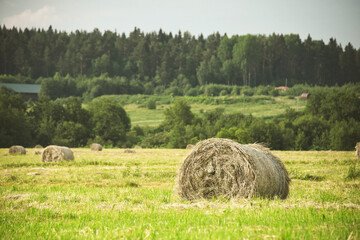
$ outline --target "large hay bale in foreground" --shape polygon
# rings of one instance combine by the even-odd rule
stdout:
[[[16,146],[11,146],[9,149],[9,154],[14,155],[14,154],[18,154],[23,155],[21,154],[26,154],[26,151],[24,147],[22,146],[14,145]]]
[[[93,151],[102,151],[102,145],[95,143],[91,144],[90,150],[91,149]]]
[[[74,160],[74,156],[72,150],[69,149],[69,148],[61,146],[50,145],[45,148],[42,153],[42,161],[45,162],[57,162],[63,160],[68,160],[66,161]]]
[[[358,159],[359,157],[360,159],[360,142],[357,142],[356,147],[355,145],[356,152],[355,153]]]
[[[209,199],[220,196],[227,198],[236,198],[240,197],[249,198],[258,196],[272,198],[276,196],[284,199],[288,196],[290,179],[287,171],[281,160],[272,154],[269,150],[258,144],[243,145],[228,139],[220,139],[212,138],[197,143],[195,147],[185,159],[179,171],[178,182],[179,195],[183,198],[190,200],[200,199],[202,198]]]

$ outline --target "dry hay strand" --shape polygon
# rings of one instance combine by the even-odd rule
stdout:
[[[193,149],[195,146],[192,144],[188,144],[186,147],[186,149]]]
[[[355,152],[355,156],[356,154],[357,158],[360,158],[360,142],[357,142],[356,146],[355,147],[356,151]]]
[[[21,155],[26,154],[26,151],[24,147],[22,146],[14,145],[16,146],[11,146],[9,149],[9,154],[13,155],[17,154]]]
[[[124,153],[134,153],[135,155],[136,151],[135,150],[127,148],[127,149],[124,150]]]
[[[33,147],[38,149],[39,148],[43,148],[43,146],[42,146],[38,144],[39,145],[34,146],[36,147]]]
[[[42,161],[45,162],[57,162],[63,160],[68,160],[66,161],[74,160],[74,156],[72,150],[66,147],[53,145],[50,145],[43,150],[42,155]]]
[[[102,145],[95,143],[91,144],[91,148],[90,146],[91,151],[102,151]]]
[[[279,158],[275,156],[266,148],[260,145],[256,144],[243,145],[228,139],[223,139],[211,138],[198,143],[185,159],[179,171],[177,186],[180,197],[188,200],[203,199],[210,199],[215,197],[236,198],[266,197],[271,198],[278,197],[284,199],[288,196],[290,180],[288,173],[284,165]]]

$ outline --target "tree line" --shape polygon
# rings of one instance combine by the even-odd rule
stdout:
[[[210,84],[239,85],[252,87],[262,85],[285,85],[304,84],[326,86],[343,85],[347,83],[355,83],[360,81],[360,49],[356,49],[349,43],[345,46],[339,45],[333,37],[326,43],[322,40],[313,40],[310,35],[304,41],[296,34],[287,34],[229,36],[215,33],[205,38],[203,35],[193,36],[189,32],[167,33],[161,30],[157,32],[145,33],[136,28],[128,34],[109,31],[101,32],[96,28],[92,32],[78,31],[69,33],[55,30],[50,26],[47,30],[41,29],[20,29],[1,26],[0,31],[0,75],[18,75],[15,80],[29,83],[49,79],[55,81],[61,77],[66,78],[70,85],[75,81],[81,92],[90,86],[94,96],[101,92],[103,83],[116,85],[119,92],[151,94],[155,92],[173,91],[177,88],[187,91],[193,88]]]
[[[301,112],[289,109],[280,116],[270,119],[258,118],[240,113],[225,113],[224,108],[219,108],[198,114],[193,113],[189,104],[184,97],[175,98],[174,103],[168,108],[164,110],[165,120],[156,128],[142,128],[138,126],[132,126],[130,120],[121,103],[111,96],[103,96],[94,99],[83,107],[81,98],[77,97],[60,98],[53,100],[46,96],[40,96],[39,101],[35,102],[30,101],[24,102],[20,95],[6,88],[0,88],[0,147],[8,147],[15,144],[32,147],[38,144],[46,146],[52,144],[63,145],[71,147],[82,147],[94,142],[100,143],[106,146],[121,147],[131,147],[138,145],[149,148],[185,148],[189,143],[194,144],[198,141],[213,137],[226,138],[232,139],[241,143],[262,143],[273,149],[284,150],[353,150],[356,143],[360,138],[360,85],[348,84],[341,87],[319,87],[311,89],[312,94],[308,100],[305,111]],[[156,102],[155,98],[149,98],[146,105],[150,109],[156,108]],[[211,104],[216,104],[216,98],[204,96],[200,99]],[[303,89],[299,86],[294,89],[294,94]],[[239,99],[228,98],[229,101],[236,101]],[[263,92],[263,88],[257,90]]]

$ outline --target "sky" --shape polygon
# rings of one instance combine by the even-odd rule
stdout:
[[[197,36],[201,34],[205,36],[218,32],[229,36],[251,34],[299,34],[303,40],[310,34],[313,40],[322,40],[327,44],[330,38],[334,38],[344,47],[350,42],[355,48],[360,49],[360,0],[227,0],[103,0],[99,1],[87,0],[0,0],[0,24],[10,28],[14,26],[21,28],[42,28],[47,29],[51,24],[54,29],[70,32],[77,30],[84,30],[89,32],[96,28],[102,31],[108,30],[128,34],[136,27],[146,33],[161,30],[174,33],[188,31],[193,35]]]

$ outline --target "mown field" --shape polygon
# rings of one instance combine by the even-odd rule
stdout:
[[[191,111],[200,115],[205,112],[213,110],[216,108],[223,108],[226,113],[242,113],[247,115],[251,114],[256,117],[262,117],[269,118],[278,116],[284,113],[287,108],[292,108],[301,111],[305,109],[306,104],[306,100],[298,100],[295,98],[291,99],[286,96],[273,97],[269,96],[261,96],[243,97],[185,97],[184,99],[188,102],[191,107]],[[160,97],[143,95],[143,101],[133,102],[124,100],[129,96],[123,96],[119,95],[113,97],[122,103],[131,120],[133,126],[137,125],[143,127],[147,126],[152,127],[159,125],[164,119],[163,110],[171,106],[171,104],[174,99],[167,96],[162,96]],[[158,98],[156,109],[150,109],[146,108],[146,98]]]
[[[208,201],[190,202],[177,198],[175,181],[178,168],[189,150],[164,149],[136,149],[136,154],[125,154],[122,149],[106,149],[101,152],[92,152],[88,149],[74,149],[75,162],[42,163],[40,156],[34,154],[35,149],[27,149],[27,156],[10,156],[7,149],[0,149],[0,239],[7,239],[360,239],[360,190],[359,167],[353,169],[357,160],[352,152],[336,152],[332,151],[316,152],[274,151],[284,162],[292,178],[289,198],[285,200],[251,199],[241,199],[235,200],[215,199]]]

